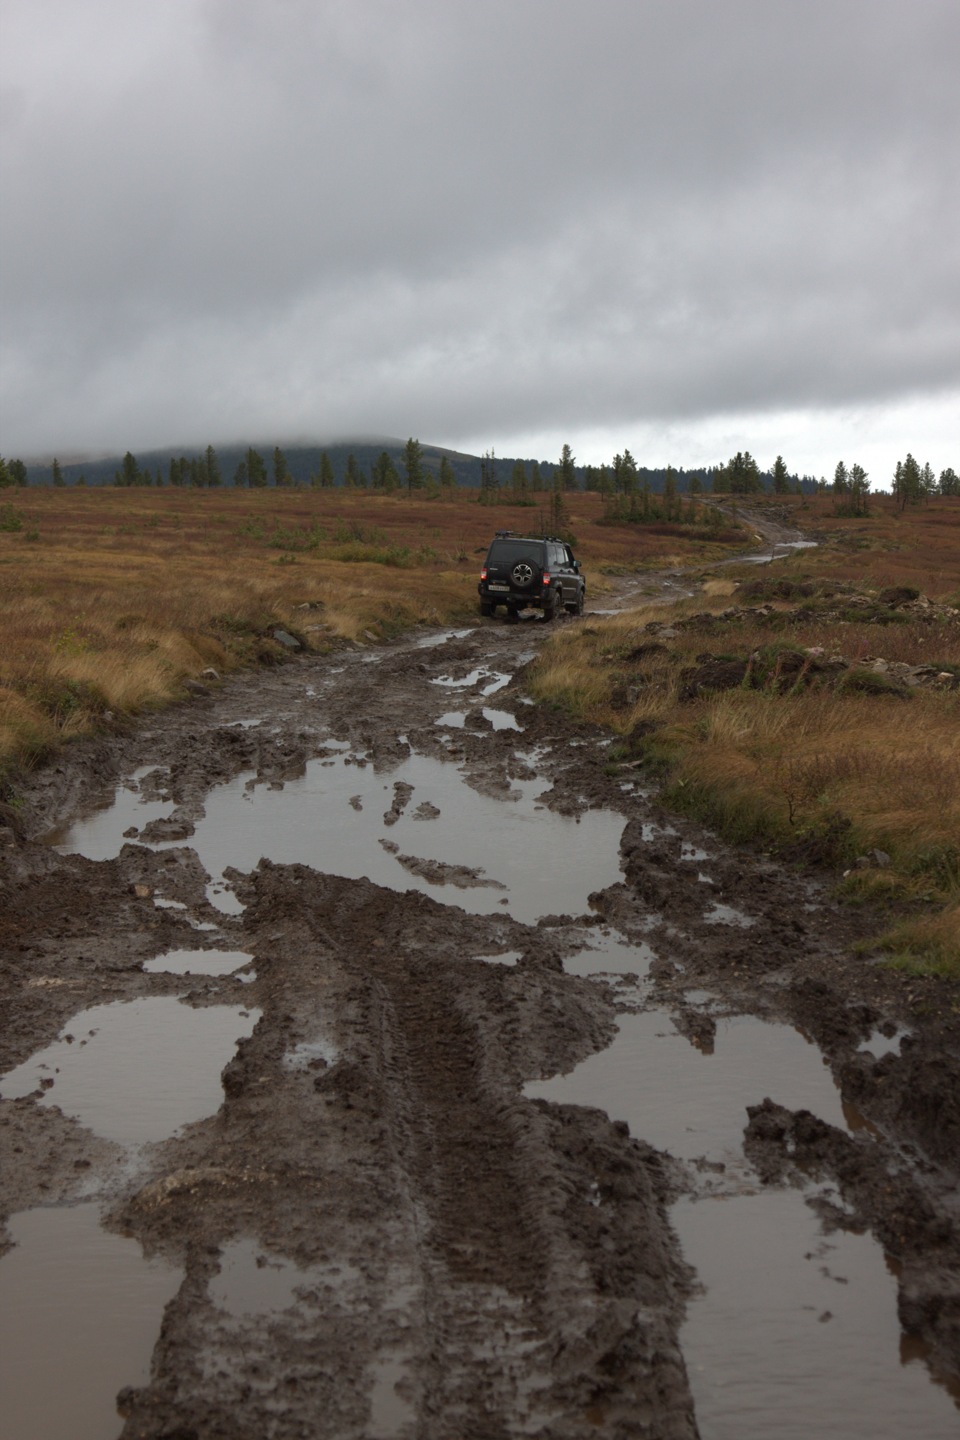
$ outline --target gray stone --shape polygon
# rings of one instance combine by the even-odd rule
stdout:
[[[293,650],[298,650],[302,648],[301,642],[285,630],[277,628],[272,633],[273,639],[287,648]]]

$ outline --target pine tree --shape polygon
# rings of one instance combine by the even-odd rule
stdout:
[[[939,478],[939,492],[941,496],[960,496],[960,479],[951,466],[941,471]],[[13,462],[11,462],[11,471]]]
[[[893,494],[899,510],[903,511],[907,504],[919,503],[922,497],[922,476],[920,466],[910,452],[903,462],[897,462],[893,485]]]
[[[424,482],[422,451],[419,440],[409,437],[404,448],[403,464],[408,495],[412,495],[413,490],[421,488]]]
[[[562,490],[571,491],[577,489],[577,480],[575,466],[575,459],[569,445],[565,443],[562,447],[561,457],[558,468]]]
[[[278,447],[274,447],[272,462],[274,484],[279,488],[289,485],[291,480],[286,458],[283,451]]]
[[[321,452],[319,468],[319,476],[321,488],[332,488],[335,482],[334,469],[329,455],[325,450]]]
[[[510,488],[512,499],[516,502],[522,502],[526,499],[527,487],[527,481],[526,466],[523,460],[518,459],[514,463],[511,472]]]
[[[834,495],[838,497],[845,495],[849,488],[849,475],[846,467],[842,459],[837,465],[835,469],[833,484]]]
[[[262,456],[254,448],[248,448],[246,455],[246,463],[248,483],[251,488],[264,488],[268,482],[266,466]]]
[[[6,461],[0,455],[0,488],[5,488],[12,487],[14,483],[9,467]]]
[[[136,459],[131,452],[127,451],[123,457],[122,466],[115,474],[114,484],[121,487],[131,487],[140,483],[140,472]]]
[[[355,455],[352,452],[348,454],[346,462],[344,482],[345,487],[351,489],[362,487],[364,483],[357,460]]]
[[[543,486],[539,461],[533,459],[530,463],[529,480],[531,492],[537,493],[541,491]]]
[[[8,462],[8,469],[15,485],[19,487],[26,487],[28,484],[28,475],[25,463],[20,459],[13,459]]]
[[[64,487],[65,482],[60,464],[57,458],[54,457],[51,468],[52,478],[52,484],[56,487],[60,488]]]
[[[248,483],[248,470],[246,460],[242,459],[238,462],[235,472],[233,483],[236,488],[246,487]]]
[[[727,493],[738,494],[757,493],[763,489],[758,464],[748,450],[738,453],[727,462],[725,478],[725,488]]]
[[[221,483],[221,471],[219,459],[215,449],[209,444],[205,452],[205,465],[207,485],[211,487],[218,487]]]
[[[439,476],[439,482],[444,498],[452,498],[455,489],[456,479],[453,467],[448,457],[444,454],[440,459]]]
[[[851,508],[855,516],[863,516],[867,513],[866,506],[866,496],[869,490],[869,481],[866,477],[866,472],[862,465],[851,465],[851,475],[849,475],[849,485],[851,485]]]
[[[789,489],[789,480],[787,467],[782,456],[777,455],[773,469],[773,487],[774,493],[780,495],[787,494]]]
[[[494,450],[492,448],[481,456],[481,470],[479,503],[484,504],[493,503],[498,487],[498,483],[496,471],[496,459]]]

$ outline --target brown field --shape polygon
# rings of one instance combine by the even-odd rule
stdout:
[[[883,944],[902,962],[960,973],[960,690],[916,688],[905,699],[879,685],[875,694],[854,693],[834,685],[789,686],[777,683],[705,693],[683,700],[681,673],[708,654],[776,666],[776,650],[817,647],[855,663],[881,658],[960,674],[960,615],[945,608],[960,605],[960,501],[942,501],[898,517],[881,501],[870,521],[836,521],[829,501],[819,499],[797,508],[797,522],[826,537],[823,550],[800,552],[768,572],[737,565],[706,579],[704,598],[684,603],[670,618],[720,611],[736,602],[737,576],[753,581],[760,574],[797,580],[831,577],[873,596],[890,584],[913,586],[944,607],[931,616],[906,612],[893,621],[881,606],[874,621],[859,620],[839,602],[814,600],[798,622],[796,601],[774,603],[773,614],[691,622],[656,652],[636,657],[638,647],[656,638],[643,626],[665,619],[662,609],[633,612],[556,635],[535,665],[534,693],[542,700],[613,728],[623,737],[622,762],[658,766],[667,774],[667,803],[706,820],[727,836],[850,868],[858,855],[877,849],[891,856],[892,865],[851,870],[842,884],[848,896],[891,900],[901,909]]]
[[[414,625],[460,621],[476,614],[476,576],[493,529],[537,527],[549,512],[548,495],[536,507],[480,506],[474,491],[447,501],[337,491],[122,489],[112,488],[0,490],[0,770],[44,756],[55,743],[184,695],[184,683],[212,666],[219,674],[245,664],[281,659],[284,651],[269,635],[278,624],[290,629],[307,648],[386,638]],[[744,543],[746,535],[728,531],[720,541],[689,531],[601,527],[602,501],[592,493],[569,496],[570,526],[596,595],[612,582],[603,575],[665,564],[704,562]]]
[[[837,517],[832,496],[780,497],[768,503],[783,508],[793,525],[821,541],[821,549],[801,554],[786,573],[799,569],[811,577],[826,576],[851,580],[876,590],[893,585],[914,585],[935,601],[960,596],[960,501],[956,497],[939,499],[898,512],[891,496],[871,497],[869,515],[857,518]]]

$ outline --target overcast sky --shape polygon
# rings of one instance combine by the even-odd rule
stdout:
[[[2,224],[0,449],[7,457],[390,435],[471,450],[554,458],[566,439],[580,461],[601,462],[628,445],[642,465],[709,463],[748,447],[766,467],[781,452],[792,470],[816,475],[859,460],[881,486],[908,449],[937,470],[960,462],[960,0],[0,0]]]

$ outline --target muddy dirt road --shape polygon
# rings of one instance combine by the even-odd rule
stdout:
[[[9,821],[0,855],[0,1176],[3,1411],[11,1438],[261,1440],[265,1437],[643,1437],[764,1440],[769,1436],[945,1437],[956,1433],[960,1344],[958,1019],[955,993],[937,980],[904,981],[846,949],[873,921],[835,906],[821,885],[665,816],[631,771],[610,764],[608,739],[537,709],[524,696],[522,672],[550,627],[493,623],[371,650],[349,649],[237,679],[119,740],[82,745],[37,777]]]

